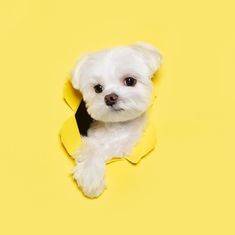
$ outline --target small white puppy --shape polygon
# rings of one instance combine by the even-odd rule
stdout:
[[[73,87],[81,92],[86,105],[87,111],[94,121],[92,123],[88,131],[87,136],[82,136],[82,144],[74,156],[76,163],[73,173],[75,179],[85,195],[92,198],[100,195],[105,190],[105,168],[106,162],[114,157],[122,157],[130,153],[133,147],[137,142],[141,135],[145,127],[145,113],[149,107],[153,89],[151,78],[160,66],[161,58],[159,51],[149,44],[143,43],[138,43],[128,46],[121,46],[108,49],[87,55],[80,59],[73,72],[72,77],[72,83]]]

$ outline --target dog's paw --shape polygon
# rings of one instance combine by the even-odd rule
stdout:
[[[105,188],[105,182],[104,178],[105,170],[105,165],[94,164],[93,162],[81,161],[83,162],[78,162],[74,169],[73,170],[73,176],[76,181],[77,181],[78,185],[82,190],[85,195],[90,198],[95,198],[102,194]]]

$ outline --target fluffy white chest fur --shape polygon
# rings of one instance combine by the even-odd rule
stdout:
[[[101,153],[102,157],[104,157],[106,161],[110,160],[114,157],[120,157],[127,156],[131,151],[133,146],[138,140],[141,135],[143,130],[145,126],[145,113],[139,117],[133,120],[124,122],[112,123],[106,123],[97,121],[93,123],[91,127],[88,132],[88,137],[83,137],[83,142],[88,145],[93,147],[97,154]]]
[[[88,135],[82,137],[82,144],[75,154],[76,165],[73,171],[74,178],[85,195],[89,197],[97,197],[105,190],[105,166],[106,162],[114,157],[122,157],[129,154],[139,139],[145,127],[146,121],[146,112],[148,108],[153,89],[151,78],[154,72],[159,68],[161,58],[159,53],[153,46],[143,43],[139,43],[129,46],[116,47],[87,55],[80,60],[75,68],[72,78],[72,83],[74,88],[80,90],[87,107],[87,111],[94,120],[88,131]]]

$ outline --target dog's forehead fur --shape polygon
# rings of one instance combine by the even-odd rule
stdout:
[[[120,78],[120,79],[124,76],[136,76],[140,79],[148,78],[149,74],[149,69],[147,65],[144,61],[142,57],[136,51],[129,47],[117,47],[115,48],[109,49],[92,54],[88,55],[81,69],[81,82],[87,83],[89,79],[91,83],[92,82],[99,81],[107,82],[111,81],[114,82],[114,80]]]

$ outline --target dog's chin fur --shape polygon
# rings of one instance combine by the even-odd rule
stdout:
[[[153,88],[151,78],[160,65],[161,59],[160,53],[151,45],[144,43],[138,43],[133,45],[116,47],[87,55],[80,59],[73,72],[72,77],[72,84],[74,88],[80,90],[87,107],[87,110],[91,117],[95,120],[88,132],[88,136],[82,138],[82,144],[74,156],[76,160],[77,164],[74,170],[74,178],[87,197],[97,197],[102,193],[105,187],[104,179],[105,171],[105,162],[117,156],[122,157],[130,153],[133,146],[138,140],[145,126],[145,113],[149,106]],[[106,105],[105,100],[105,96],[112,93],[118,94],[117,102],[111,106]],[[133,86],[126,86],[123,80],[127,77],[133,77],[138,82]],[[94,87],[99,84],[103,88],[102,92],[96,93]]]

